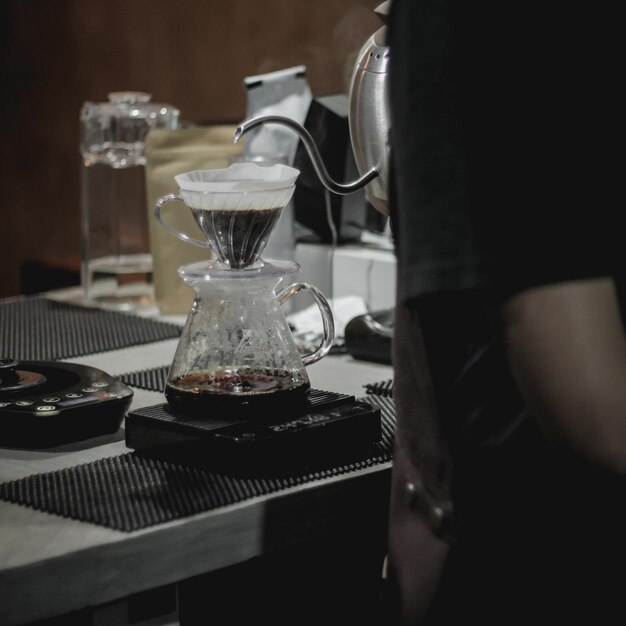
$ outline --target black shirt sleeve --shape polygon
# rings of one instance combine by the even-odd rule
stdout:
[[[470,3],[459,0],[394,0],[389,18],[391,131],[391,218],[398,258],[398,288],[400,301],[439,291],[487,288],[505,296],[535,285],[612,274],[618,261],[617,227],[619,188],[611,148],[616,132],[612,111],[618,74],[607,26],[607,16],[581,9],[554,7],[555,3]]]

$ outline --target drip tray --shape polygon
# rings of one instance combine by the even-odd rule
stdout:
[[[381,438],[381,416],[379,407],[367,401],[356,400],[353,396],[312,389],[299,407],[289,406],[288,415],[260,416],[254,418],[228,415],[188,415],[175,410],[167,403],[146,407],[128,412],[125,423],[126,445],[131,448],[176,461],[197,464],[241,467],[253,463],[262,463],[265,467],[275,462],[308,463],[312,460],[326,460],[337,455],[349,456],[353,453],[362,454],[365,448],[375,445]]]

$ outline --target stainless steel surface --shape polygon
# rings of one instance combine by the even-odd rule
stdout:
[[[349,122],[351,141],[359,173],[374,167],[379,174],[367,189],[367,193],[386,205],[388,198],[387,190],[390,116],[387,95],[389,52],[385,42],[385,26],[376,32],[366,43],[361,50],[353,71],[350,92],[350,107]]]

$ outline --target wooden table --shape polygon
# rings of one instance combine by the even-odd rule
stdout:
[[[329,536],[340,528],[347,532],[365,520],[382,520],[386,509],[390,463],[328,479],[316,481],[193,516],[129,533],[121,532],[40,512],[14,504],[0,501],[0,625],[23,624],[91,607],[104,607],[138,593],[176,583],[319,537]],[[0,449],[0,483],[35,473],[54,470],[127,452],[122,428],[118,433],[43,451],[16,449]],[[391,378],[391,367],[353,359],[343,356],[328,356],[307,369],[313,388],[365,396],[364,385]],[[113,375],[170,363],[178,340],[168,340],[147,345],[71,359],[75,362],[98,367]],[[159,392],[135,390],[132,409],[165,401]]]

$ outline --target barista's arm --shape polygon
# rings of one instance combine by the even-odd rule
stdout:
[[[615,473],[624,474],[626,470],[626,338],[614,282],[609,278],[597,278],[534,288],[515,295],[506,302],[502,311],[503,330],[508,357],[513,375],[532,412],[549,434],[588,460]]]

